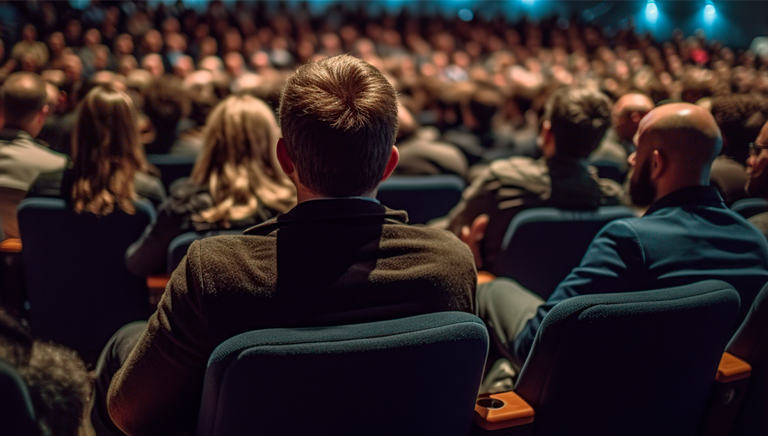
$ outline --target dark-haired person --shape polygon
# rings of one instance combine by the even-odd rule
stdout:
[[[67,158],[63,155],[53,152],[34,139],[41,132],[50,110],[45,82],[42,77],[33,73],[21,72],[11,74],[4,83],[0,91],[2,99],[2,114],[6,124],[0,132],[0,220],[5,238],[19,237],[19,233],[16,212],[18,204],[25,196],[31,185],[39,174],[63,169],[67,163]]]
[[[748,179],[746,185],[746,192],[752,197],[768,199],[768,121],[762,127],[755,140],[750,145],[750,156],[747,161],[747,169]],[[768,238],[768,212],[764,212],[751,217],[747,220],[755,226]]]
[[[338,56],[302,66],[288,79],[282,94],[279,115],[283,136],[277,144],[277,159],[297,190],[298,204],[288,212],[247,230],[243,236],[217,236],[194,242],[181,266],[174,272],[157,308],[133,350],[119,348],[128,341],[120,332],[108,343],[103,355],[120,357],[131,354],[112,380],[107,403],[112,421],[127,434],[174,434],[195,429],[206,363],[216,345],[236,334],[260,328],[315,326],[377,321],[439,311],[473,311],[476,274],[470,250],[453,235],[442,230],[408,225],[406,213],[388,209],[374,200],[379,183],[393,171],[399,156],[394,145],[398,128],[396,91],[376,68],[363,61],[349,56]]]
[[[78,108],[72,139],[72,166],[60,171],[41,174],[30,189],[28,196],[64,198],[77,213],[89,213],[104,216],[118,209],[130,214],[135,212],[134,200],[139,197],[148,198],[156,207],[165,199],[165,191],[159,179],[145,173],[147,165],[139,139],[136,110],[130,97],[122,91],[103,85],[97,85],[85,97]]]
[[[768,279],[768,244],[758,231],[739,215],[726,207],[716,189],[709,185],[711,165],[722,145],[720,130],[711,114],[701,107],[686,103],[674,103],[655,108],[641,120],[637,134],[637,150],[629,159],[634,168],[630,183],[630,193],[635,204],[649,207],[644,216],[616,220],[606,225],[595,237],[580,263],[557,287],[546,302],[528,292],[512,281],[498,279],[478,289],[478,312],[494,332],[498,352],[521,367],[530,352],[537,331],[547,313],[557,304],[574,296],[599,293],[633,292],[679,286],[709,279],[724,280],[739,292],[741,299],[740,319],[744,318],[753,300]]]
[[[764,96],[755,94],[732,94],[723,96],[713,97],[711,101],[711,112],[721,130],[723,141],[723,150],[713,163],[711,171],[711,184],[716,187],[723,198],[728,207],[735,202],[748,196],[745,187],[748,179],[746,165],[749,154],[749,145],[758,135],[762,126],[768,119],[768,101]]]
[[[527,157],[517,157],[495,160],[480,174],[464,192],[461,201],[438,226],[447,225],[449,230],[458,235],[465,233],[464,240],[471,241],[478,263],[478,268],[491,270],[500,249],[501,242],[509,224],[516,214],[525,209],[533,207],[555,207],[567,209],[596,209],[603,204],[616,204],[621,188],[616,182],[599,179],[590,173],[587,158],[598,145],[610,123],[611,104],[609,98],[598,91],[585,88],[566,88],[554,91],[547,104],[540,136],[543,158],[537,160]]]

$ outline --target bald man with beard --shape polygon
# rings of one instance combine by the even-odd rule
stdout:
[[[590,162],[609,161],[617,163],[622,173],[626,173],[628,169],[627,158],[635,149],[633,139],[640,121],[648,112],[654,108],[654,104],[650,97],[642,93],[632,92],[620,97],[613,106],[611,113],[611,125],[597,149],[589,157]]]
[[[768,245],[758,230],[736,213],[728,209],[714,187],[709,186],[710,166],[722,147],[721,133],[710,112],[691,104],[681,103],[662,106],[651,111],[641,120],[635,139],[637,150],[629,160],[634,169],[630,182],[631,196],[636,203],[650,206],[643,217],[616,220],[606,225],[595,238],[578,266],[560,284],[545,303],[510,280],[499,279],[477,289],[478,311],[492,331],[499,353],[515,364],[522,365],[531,349],[535,335],[544,317],[556,304],[577,295],[641,291],[678,286],[708,279],[724,280],[734,286],[741,296],[740,321],[744,317],[756,295],[768,279]]]

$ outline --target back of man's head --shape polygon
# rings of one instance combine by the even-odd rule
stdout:
[[[358,196],[373,191],[381,181],[397,135],[398,125],[398,109],[396,91],[378,70],[366,62],[347,55],[340,55],[301,66],[288,80],[281,94],[279,116],[286,150],[296,169],[299,179],[306,187],[319,194],[334,197]]]
[[[555,91],[550,97],[546,105],[544,119],[549,121],[551,131],[555,139],[555,154],[562,157],[585,158],[597,148],[611,122],[611,103],[609,98],[599,91],[582,87],[564,87]]]
[[[728,156],[744,164],[749,156],[749,145],[760,132],[763,125],[767,121],[766,114],[768,110],[768,102],[763,96],[750,94],[732,94],[723,96],[713,97],[711,104],[711,111],[721,131],[723,139],[723,154]]]
[[[612,114],[612,125],[619,138],[626,141],[632,141],[637,129],[639,123],[643,116],[653,109],[654,104],[650,97],[642,93],[636,92],[632,92],[626,94],[618,99],[613,107]]]
[[[2,97],[2,107],[5,120],[6,126],[14,128],[23,129],[44,107],[47,103],[48,99],[45,82],[40,75],[28,72],[17,72],[8,76],[1,89]]]

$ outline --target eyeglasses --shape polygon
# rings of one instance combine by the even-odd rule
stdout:
[[[768,145],[761,145],[754,143],[756,142],[750,142],[749,145],[750,155],[753,156],[757,156],[760,152],[762,150],[768,150]]]

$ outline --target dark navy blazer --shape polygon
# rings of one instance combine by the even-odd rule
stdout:
[[[649,290],[677,286],[707,279],[719,279],[732,284],[740,294],[741,304],[738,322],[743,320],[752,302],[762,286],[768,282],[768,244],[764,236],[741,216],[727,208],[715,188],[708,186],[701,186],[678,190],[656,201],[643,217],[620,219],[607,224],[593,240],[581,262],[558,286],[546,303],[539,307],[537,313],[527,324],[515,340],[512,352],[521,363],[527,357],[537,330],[546,314],[558,303],[576,295]]]

